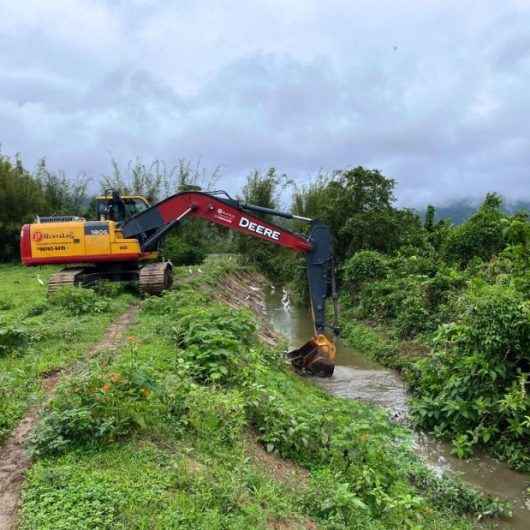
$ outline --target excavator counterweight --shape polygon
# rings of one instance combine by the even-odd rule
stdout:
[[[335,345],[325,334],[327,330],[325,309],[327,297],[331,296],[336,300],[330,232],[328,227],[318,221],[254,205],[246,204],[232,198],[225,192],[184,191],[169,197],[152,206],[140,196],[121,197],[116,191],[110,190],[105,196],[98,198],[98,221],[88,221],[82,218],[40,218],[35,224],[22,226],[20,247],[22,262],[26,265],[64,264],[75,266],[64,269],[52,277],[49,286],[49,293],[64,285],[89,285],[101,279],[137,282],[141,291],[147,294],[159,294],[172,285],[172,265],[159,260],[159,247],[165,236],[186,217],[196,217],[304,254],[306,259],[310,298],[315,335],[308,343],[288,354],[295,368],[313,375],[330,376],[333,372],[335,356]],[[291,219],[296,218],[311,224],[308,237],[290,231],[255,214],[265,214]]]

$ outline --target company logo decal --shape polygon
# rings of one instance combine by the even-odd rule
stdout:
[[[43,240],[50,240],[69,239],[73,240],[75,236],[73,232],[66,232],[44,233],[37,231],[32,234],[32,239],[36,242],[40,242]]]
[[[245,217],[241,217],[239,222],[239,226],[247,229],[256,233],[264,236],[270,239],[278,241],[280,238],[280,232],[266,227],[260,224],[251,221]]]
[[[215,212],[214,217],[226,223],[232,224],[236,216],[232,213],[223,209],[224,208],[217,208]]]

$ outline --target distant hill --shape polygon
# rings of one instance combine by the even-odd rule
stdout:
[[[441,206],[435,206],[436,209],[435,220],[449,219],[455,224],[460,224],[467,220],[478,208],[481,204],[469,199],[463,199]],[[524,210],[530,213],[530,201],[515,201],[517,202],[507,203],[504,206],[504,210],[508,213],[512,214],[518,211]],[[416,210],[422,219],[425,217],[426,207],[421,209]]]

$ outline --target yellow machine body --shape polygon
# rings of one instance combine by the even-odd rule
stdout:
[[[96,210],[97,220],[89,221],[80,217],[63,216],[37,218],[35,223],[22,227],[21,238],[21,252],[22,262],[26,265],[67,264],[95,264],[109,262],[130,262],[157,259],[158,252],[142,252],[138,239],[125,239],[109,207],[112,200],[112,195],[96,196]],[[149,208],[149,202],[141,195],[129,195],[120,197],[123,208],[122,214],[128,218]]]
[[[119,261],[137,261],[141,259],[151,259],[156,257],[156,253],[142,253],[139,243],[137,239],[125,239],[114,221],[86,221],[81,219],[72,221],[35,223],[29,225],[30,255],[26,257],[27,264],[38,265],[57,263],[95,263]]]

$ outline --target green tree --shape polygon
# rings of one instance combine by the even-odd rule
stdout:
[[[31,222],[36,214],[43,213],[45,209],[46,203],[41,183],[23,168],[21,159],[17,156],[14,162],[5,156],[0,155],[0,261],[9,261],[18,259],[18,243],[20,230],[22,224]]]
[[[434,223],[436,210],[434,206],[428,204],[427,209],[425,215],[425,219],[424,226],[427,231],[431,233],[434,229]]]
[[[424,231],[419,217],[409,209],[398,209],[393,206],[395,181],[383,175],[377,170],[370,170],[359,166],[355,168],[337,172],[330,176],[321,175],[316,182],[295,192],[293,200],[293,210],[300,215],[319,219],[329,225],[335,238],[334,251],[340,263],[359,250],[375,250],[385,253],[393,252],[403,245],[421,247],[425,245]]]
[[[445,253],[448,258],[465,266],[475,257],[485,260],[488,260],[499,252],[507,245],[503,231],[506,217],[502,210],[502,199],[497,193],[488,193],[480,208],[474,213],[468,221],[452,229],[448,236],[445,248]]]
[[[104,192],[109,189],[113,189],[124,195],[142,195],[152,204],[160,200],[163,181],[163,173],[159,161],[155,161],[147,166],[139,157],[134,161],[130,161],[127,168],[126,175],[124,175],[118,163],[115,159],[111,159],[112,171],[109,175],[102,176],[100,182],[101,191]]]
[[[49,215],[82,215],[86,210],[89,202],[87,194],[88,180],[85,176],[81,176],[74,180],[67,178],[65,174],[61,172],[55,173],[50,172],[47,166],[44,158],[39,161],[35,174],[35,178],[40,182],[44,196],[46,207],[46,213]]]

